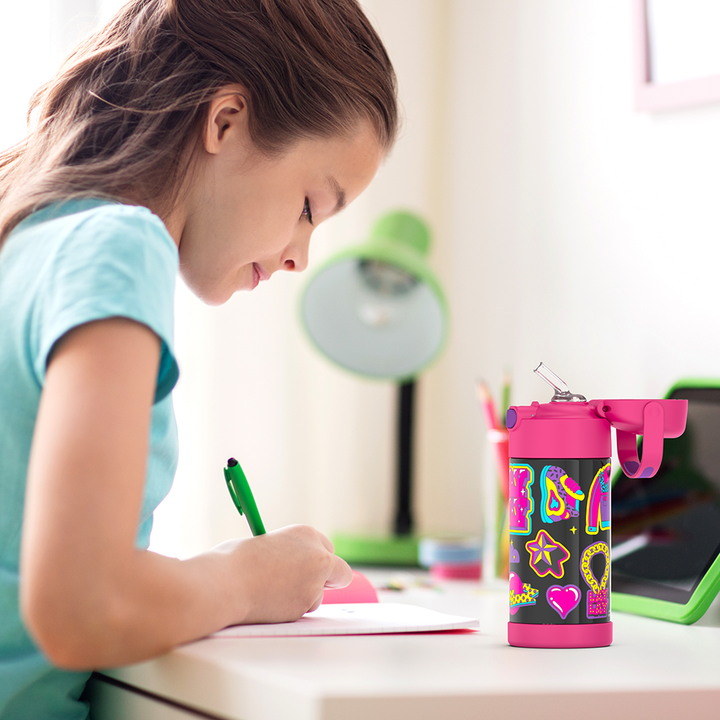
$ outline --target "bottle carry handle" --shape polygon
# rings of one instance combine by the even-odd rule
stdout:
[[[616,430],[618,457],[623,470],[628,477],[635,477],[648,478],[653,476],[659,468],[662,461],[664,432],[664,412],[662,406],[656,402],[650,402],[645,405],[643,412],[643,427],[642,434],[644,439],[643,446],[642,461],[638,456],[637,434],[621,430]]]
[[[608,421],[616,429],[618,457],[623,470],[628,477],[648,478],[654,476],[660,467],[663,455],[663,439],[678,437],[685,431],[688,400],[672,399],[663,400],[605,400],[591,401],[597,414]],[[637,435],[643,435],[643,448],[642,459],[638,457]]]

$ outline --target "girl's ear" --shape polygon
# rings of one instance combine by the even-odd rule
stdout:
[[[203,143],[206,151],[211,154],[218,154],[228,138],[232,137],[236,140],[245,138],[247,131],[248,111],[244,87],[237,85],[228,85],[218,90],[211,99],[203,134]]]

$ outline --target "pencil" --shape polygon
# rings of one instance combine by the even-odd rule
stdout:
[[[487,435],[489,442],[493,443],[499,484],[504,499],[507,504],[509,494],[509,469],[507,431],[504,426],[500,427],[497,420],[494,403],[487,384],[483,381],[478,381],[476,385],[477,395],[484,413],[488,429]]]
[[[502,390],[502,402],[501,406],[502,412],[502,421],[504,427],[505,425],[507,413],[510,406],[511,380],[511,376],[509,371],[506,371],[504,376]]]
[[[477,396],[485,416],[486,423],[489,430],[495,430],[499,429],[494,403],[488,387],[485,381],[478,380],[476,384]]]

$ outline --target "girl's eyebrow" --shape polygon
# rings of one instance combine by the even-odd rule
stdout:
[[[346,204],[346,196],[345,192],[336,179],[332,176],[328,175],[327,180],[337,198],[336,205],[333,211],[334,214],[340,211]]]

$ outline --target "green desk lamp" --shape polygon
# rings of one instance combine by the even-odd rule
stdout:
[[[417,215],[404,211],[395,211],[382,216],[372,228],[369,239],[330,258],[311,277],[301,300],[301,314],[306,331],[318,350],[337,365],[361,376],[397,382],[399,388],[397,454],[396,514],[393,534],[386,537],[361,537],[342,535],[333,537],[337,554],[350,563],[377,565],[417,565],[417,541],[413,534],[412,501],[412,444],[415,385],[418,374],[438,357],[447,337],[448,311],[441,287],[426,261],[431,239],[428,227]]]

